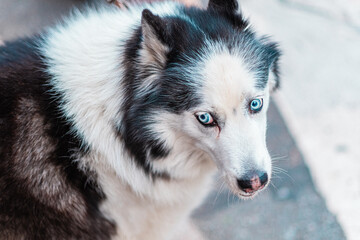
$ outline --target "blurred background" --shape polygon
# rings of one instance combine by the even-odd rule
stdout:
[[[244,15],[249,18],[253,26],[259,33],[269,35],[278,42],[284,54],[281,61],[282,77],[281,89],[274,96],[269,112],[268,145],[274,160],[274,176],[271,186],[252,201],[242,201],[237,199],[219,182],[204,204],[195,212],[193,218],[209,239],[214,240],[223,239],[232,240],[266,239],[270,240],[287,239],[348,239],[353,240],[360,239],[360,0],[239,0]],[[0,0],[0,43],[33,34],[55,24],[74,7],[80,7],[90,2],[83,0]],[[187,4],[206,6],[206,0],[182,0]],[[105,0],[91,0],[103,4],[107,4]]]

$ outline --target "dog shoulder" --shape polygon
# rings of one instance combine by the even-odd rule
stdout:
[[[59,99],[60,94],[53,90],[49,85],[50,79],[44,57],[39,50],[38,37],[11,42],[0,48],[0,197],[0,235],[10,238],[28,238],[37,239],[54,236],[61,238],[81,238],[108,239],[114,230],[114,225],[97,211],[97,206],[104,197],[100,189],[96,187],[96,176],[80,168],[78,163],[86,154],[86,147],[82,146],[80,139],[71,133],[71,123],[63,117],[58,107],[62,103]]]

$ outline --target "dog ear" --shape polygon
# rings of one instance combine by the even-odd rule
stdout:
[[[239,9],[239,5],[237,0],[209,0],[208,9],[210,9],[218,11],[225,11],[230,13],[234,13],[238,11]]]
[[[157,64],[162,66],[166,61],[166,55],[169,51],[170,47],[172,44],[170,33],[170,24],[164,19],[158,16],[153,14],[150,10],[146,9],[142,12],[141,26],[142,30],[143,42],[143,47],[146,52],[147,56],[145,59],[149,59],[149,62],[153,61]]]
[[[243,17],[240,10],[239,5],[237,0],[210,0],[208,5],[208,9],[217,12],[219,12],[223,15],[232,23],[235,28],[241,31],[244,29],[246,29],[249,24]]]
[[[281,53],[278,49],[276,44],[272,44],[271,46],[272,50],[271,64],[270,65],[268,81],[269,83],[269,87],[271,91],[274,91],[280,87],[280,76],[279,61],[281,54]]]

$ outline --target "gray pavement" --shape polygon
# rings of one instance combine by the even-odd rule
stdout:
[[[330,213],[322,196],[316,191],[308,169],[304,162],[303,157],[287,128],[276,106],[271,104],[269,116],[268,142],[270,151],[275,160],[273,165],[285,170],[276,170],[271,186],[253,200],[249,201],[238,200],[219,184],[200,208],[194,214],[195,221],[210,240],[226,239],[230,240],[255,239],[279,240],[284,239],[315,239],[338,240],[345,239],[344,233],[335,216]],[[74,3],[78,5],[84,3],[80,1],[30,0],[25,1],[15,0],[0,0],[0,40],[9,40],[31,34],[59,20],[61,15],[68,12],[70,8]]]
[[[62,15],[68,12],[73,5],[79,5],[83,2],[79,0],[60,0],[62,1],[52,0],[0,0],[0,40],[9,40],[30,35],[41,30],[45,27],[55,23],[60,20]]]

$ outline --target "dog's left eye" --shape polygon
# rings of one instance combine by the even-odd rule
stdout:
[[[200,123],[206,126],[209,126],[216,125],[216,123],[213,118],[211,114],[207,112],[199,112],[195,114],[196,116],[196,117]]]
[[[250,102],[249,106],[251,114],[252,113],[256,113],[260,111],[261,111],[263,104],[263,99],[261,98],[256,98],[258,99],[254,99]]]

